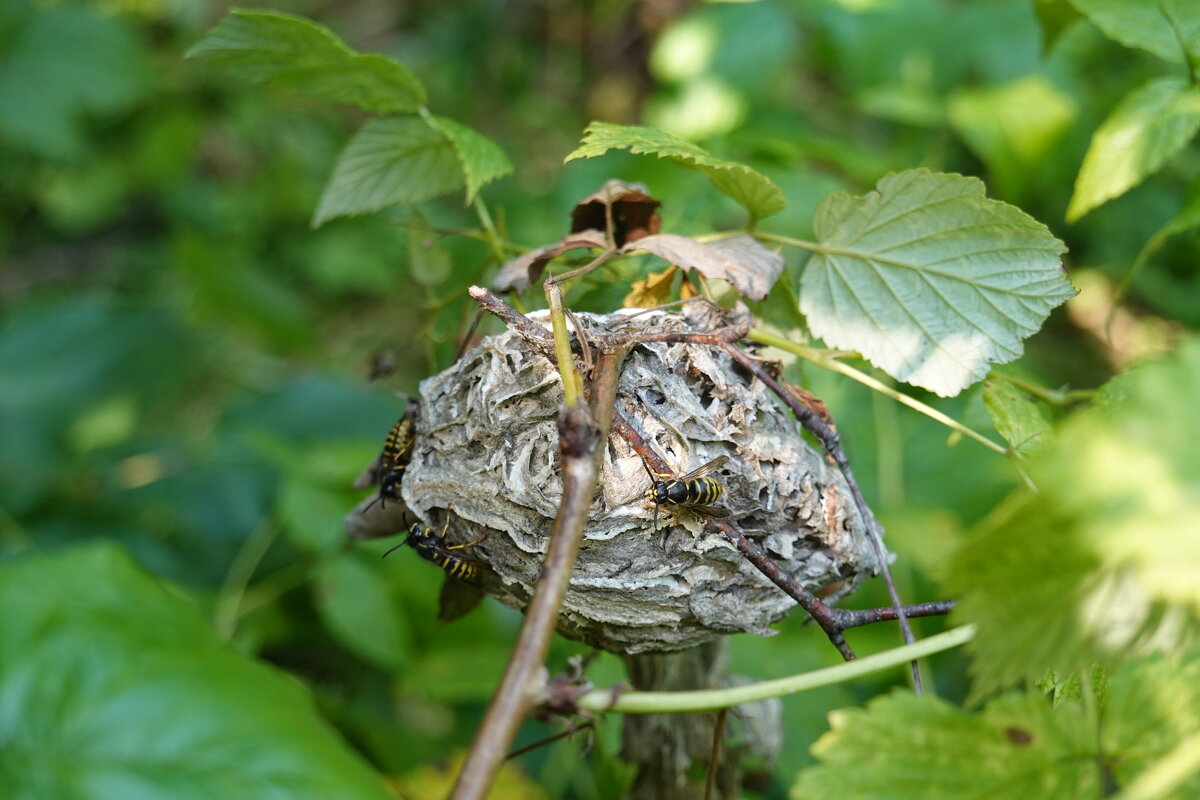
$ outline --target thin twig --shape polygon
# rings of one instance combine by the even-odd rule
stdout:
[[[558,733],[517,749],[511,752],[506,756],[505,760],[511,760],[524,754],[535,750],[565,738],[572,737],[575,733],[594,727],[594,721],[588,720],[577,726],[570,724],[568,728]]]
[[[891,600],[896,611],[896,619],[901,629],[906,644],[912,644],[915,639],[903,609],[903,605],[887,565],[887,555],[878,526],[865,501],[841,444],[839,433],[813,410],[800,402],[793,393],[784,388],[757,362],[732,343],[725,343],[724,348],[729,355],[772,390],[790,409],[804,428],[816,436],[842,472],[863,522],[867,529]],[[914,660],[911,664],[915,691],[920,694],[923,689],[918,662]]]
[[[712,744],[706,779],[705,800],[712,800],[717,772],[728,709],[723,707],[718,713],[714,728]]]
[[[541,573],[525,615],[512,654],[469,751],[451,796],[452,800],[480,800],[486,795],[526,713],[537,702],[542,669],[581,541],[599,475],[599,463],[607,436],[619,373],[627,351],[601,355],[588,404],[563,408],[559,418],[560,445],[563,477],[563,495]]]

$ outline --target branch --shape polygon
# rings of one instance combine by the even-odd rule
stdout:
[[[618,693],[609,688],[590,690],[574,702],[579,709],[591,712],[607,712],[631,714],[684,713],[711,711],[793,694],[847,681],[896,666],[912,660],[957,647],[972,639],[976,632],[975,625],[966,625],[923,639],[916,643],[875,654],[854,661],[779,679],[720,689],[696,691],[661,692],[630,692]]]
[[[598,478],[600,458],[603,454],[620,370],[627,351],[602,355],[590,399],[591,410],[581,405],[563,408],[558,419],[563,477],[563,495],[541,575],[525,614],[513,652],[470,749],[451,796],[452,800],[482,800],[490,787],[527,712],[539,699],[543,666],[579,548]]]
[[[725,343],[724,348],[730,356],[776,393],[798,419],[803,427],[817,437],[828,453],[835,461],[847,482],[856,506],[868,531],[874,549],[906,644],[912,644],[915,640],[887,563],[887,555],[878,526],[865,501],[840,442],[840,437],[835,428],[824,420],[817,412],[800,402],[794,394],[783,387],[757,363],[732,343]],[[919,695],[923,689],[918,663],[914,660],[912,664],[913,686]]]

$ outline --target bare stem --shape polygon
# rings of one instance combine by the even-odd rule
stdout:
[[[890,597],[896,610],[896,618],[906,643],[911,644],[916,640],[903,610],[903,605],[887,565],[887,555],[879,528],[865,501],[840,442],[840,437],[835,428],[823,419],[812,409],[801,403],[795,395],[782,386],[757,362],[732,343],[725,343],[724,348],[731,357],[754,375],[776,394],[791,410],[803,427],[817,437],[842,472],[863,522],[867,529]],[[912,664],[914,687],[919,695],[922,690],[922,683],[918,663],[914,660]]]
[[[504,674],[494,694],[451,794],[452,800],[480,800],[486,795],[528,710],[538,701],[544,682],[540,676],[582,538],[599,473],[599,463],[607,437],[619,373],[627,350],[600,356],[589,408],[582,404],[564,407],[559,416],[560,447],[563,475],[563,494],[544,565]]]

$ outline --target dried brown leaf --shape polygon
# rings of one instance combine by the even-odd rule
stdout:
[[[706,277],[725,280],[731,283],[740,295],[758,301],[764,299],[784,268],[784,260],[779,254],[769,250],[752,237],[744,234],[706,244],[687,237],[673,234],[661,234],[641,239],[622,248],[623,253],[639,250],[645,250],[683,269],[695,269]]]
[[[652,272],[648,274],[645,280],[633,281],[630,293],[623,300],[622,307],[629,308],[653,308],[668,301],[674,277],[677,270],[675,266],[671,266],[660,272]]]
[[[580,200],[572,212],[571,232],[575,233],[592,229],[606,231],[608,218],[606,210],[611,207],[614,242],[617,247],[658,233],[662,224],[656,209],[662,204],[651,196],[645,185],[610,179],[596,192]]]
[[[547,263],[559,255],[572,249],[589,248],[604,248],[606,245],[605,234],[599,230],[583,230],[569,234],[557,242],[530,252],[510,261],[503,266],[491,283],[490,289],[497,293],[512,291],[523,292],[539,279]]]

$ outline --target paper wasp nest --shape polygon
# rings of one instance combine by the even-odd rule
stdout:
[[[763,384],[753,380],[719,349],[697,345],[650,343],[632,349],[619,380],[616,408],[679,473],[685,473],[724,453],[730,460],[713,474],[726,490],[717,504],[731,511],[730,522],[761,547],[787,572],[812,590],[843,580],[842,595],[879,567],[841,475],[801,439],[798,425]],[[455,544],[489,537],[466,552],[487,566],[482,588],[509,605],[523,607],[531,596],[562,494],[556,420],[563,399],[558,373],[548,359],[514,332],[487,337],[453,367],[422,382],[417,436],[403,483],[403,500],[418,517],[440,526],[451,506],[448,539]],[[733,631],[764,635],[795,603],[763,576],[720,535],[693,514],[662,507],[656,533],[643,495],[651,483],[641,458],[614,432],[603,454],[598,490],[559,622],[559,633],[612,651],[629,653],[682,649]],[[691,317],[657,312],[632,319],[621,330],[703,331],[714,325],[704,312]],[[581,314],[584,328],[599,329],[622,317]]]

